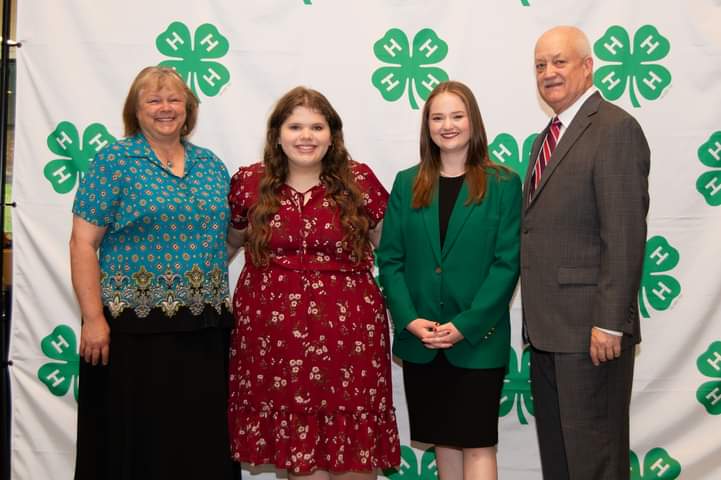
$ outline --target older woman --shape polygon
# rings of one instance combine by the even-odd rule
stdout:
[[[289,478],[361,480],[374,479],[378,470],[399,465],[400,452],[392,394],[388,326],[383,298],[371,274],[373,263],[371,242],[381,225],[388,194],[367,165],[351,161],[343,141],[342,121],[327,99],[316,91],[298,86],[281,97],[269,118],[263,162],[240,168],[232,180],[230,200],[232,215],[231,243],[245,248],[245,265],[237,284],[234,300],[235,327],[231,340],[230,413],[231,447],[236,461],[271,465],[288,470]]]
[[[126,137],[98,153],[80,184],[73,208],[74,217],[70,247],[73,284],[82,314],[80,378],[76,479],[185,478],[231,478],[232,464],[229,454],[226,413],[228,328],[233,320],[229,308],[226,238],[229,218],[227,199],[229,176],[223,163],[210,151],[186,141],[196,122],[198,100],[173,69],[148,66],[138,74],[131,86],[123,111]]]

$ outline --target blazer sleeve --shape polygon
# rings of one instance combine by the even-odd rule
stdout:
[[[498,322],[506,317],[511,299],[518,280],[520,265],[520,223],[522,204],[522,193],[520,179],[515,173],[498,180],[501,190],[500,215],[492,264],[485,279],[481,284],[473,299],[470,308],[458,314],[451,321],[471,345],[477,345],[488,335],[492,333]]]
[[[402,173],[398,173],[394,181],[384,219],[380,243],[375,252],[377,257],[379,269],[379,279],[396,332],[400,332],[412,321],[418,317],[405,280],[405,263],[406,257],[403,227],[403,220],[406,210],[410,208],[409,189],[403,180]]]
[[[607,329],[632,333],[636,310],[637,295],[642,272],[646,238],[646,217],[649,205],[648,176],[650,165],[650,150],[640,126],[633,117],[627,116],[622,121],[614,122],[605,136],[606,144],[594,166],[593,183],[599,222],[601,244],[599,277],[593,325]]]

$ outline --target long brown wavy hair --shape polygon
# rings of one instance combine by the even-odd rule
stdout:
[[[271,235],[270,220],[278,210],[280,205],[279,193],[288,176],[289,169],[287,156],[278,144],[282,125],[297,107],[305,107],[320,113],[329,125],[331,134],[331,145],[323,158],[320,180],[326,188],[326,195],[337,207],[344,236],[343,241],[345,249],[349,250],[357,263],[368,253],[370,246],[368,233],[370,222],[364,208],[361,191],[355,181],[350,164],[350,156],[344,144],[341,118],[324,95],[315,90],[299,86],[286,93],[277,103],[268,120],[263,159],[264,175],[260,182],[258,200],[249,213],[250,226],[246,247],[255,266],[266,266],[270,255],[268,245]]]
[[[486,169],[492,169],[498,172],[506,169],[492,162],[488,156],[488,143],[484,125],[476,99],[470,89],[463,83],[456,81],[447,81],[441,83],[432,91],[423,108],[420,138],[420,166],[413,185],[412,207],[416,209],[426,207],[430,205],[434,188],[437,183],[441,168],[440,149],[433,141],[430,134],[429,123],[430,110],[434,99],[441,94],[448,93],[455,95],[461,99],[464,104],[468,115],[470,127],[470,139],[466,162],[466,176],[465,181],[468,186],[468,197],[465,204],[480,203],[485,194],[487,185],[487,176]]]

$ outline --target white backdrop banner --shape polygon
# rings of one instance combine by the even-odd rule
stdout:
[[[606,98],[625,108],[639,120],[651,144],[649,236],[640,300],[644,341],[638,350],[632,403],[631,438],[632,479],[721,479],[721,263],[721,3],[717,0],[451,0],[254,0],[62,1],[24,0],[18,3],[17,106],[14,187],[15,266],[11,344],[12,418],[12,479],[72,479],[78,379],[79,313],[70,284],[68,250],[73,194],[95,152],[122,135],[121,109],[131,81],[142,67],[153,64],[170,65],[182,73],[201,100],[199,123],[191,141],[218,153],[231,171],[260,159],[266,118],[276,98],[300,83],[325,93],[344,119],[347,144],[353,157],[370,165],[388,188],[396,172],[417,162],[420,108],[435,84],[448,78],[463,81],[475,91],[486,124],[493,159],[524,173],[533,136],[544,127],[550,115],[536,94],[532,54],[536,38],[557,23],[582,27],[593,44],[596,86]],[[501,405],[499,456],[500,477],[512,480],[541,478],[529,381],[529,363],[520,341],[520,291],[512,304],[513,351]],[[410,445],[400,370],[396,364],[393,378],[403,446],[401,471],[384,473],[392,479],[436,479],[434,451]],[[245,478],[275,479],[274,470],[244,471]],[[237,261],[230,270],[233,282],[241,269]]]

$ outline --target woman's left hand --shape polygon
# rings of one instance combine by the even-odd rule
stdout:
[[[427,342],[433,345],[434,348],[445,349],[450,348],[455,344],[464,339],[463,334],[450,322],[449,322],[436,327],[436,336],[435,336]]]

